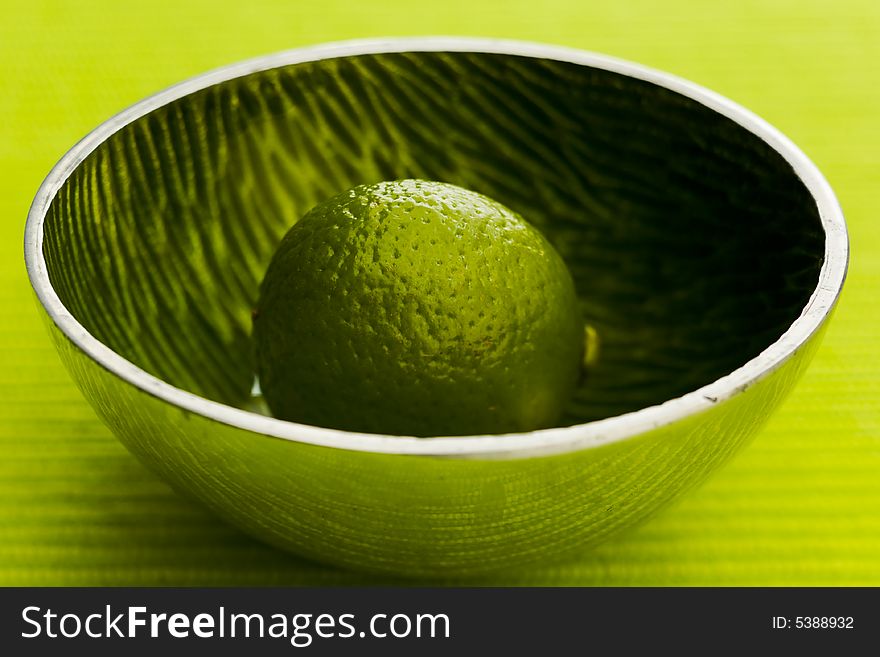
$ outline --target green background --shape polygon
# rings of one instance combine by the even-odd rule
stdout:
[[[755,0],[733,3],[695,3],[689,0],[588,3],[571,0],[445,0],[441,2],[251,1],[243,3],[167,0],[146,3],[5,1],[0,22],[0,373],[0,585],[65,585],[360,584],[380,581],[301,561],[252,541],[183,500],[131,458],[97,419],[62,369],[35,311],[23,264],[22,233],[28,206],[42,178],[65,150],[99,122],[141,98],[179,80],[240,59],[324,41],[391,35],[437,34],[491,36],[549,42],[603,52],[676,73],[722,93],[765,117],[799,144],[826,175],[840,198],[850,227],[852,258],[846,290],[819,354],[795,392],[752,445],[712,481],[650,522],[564,565],[542,565],[481,583],[544,585],[880,585],[880,351],[876,348],[880,267],[880,6],[875,0]]]

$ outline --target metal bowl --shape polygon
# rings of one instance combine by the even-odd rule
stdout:
[[[783,135],[750,112],[693,83],[631,63],[571,49],[488,40],[428,38],[343,43],[303,49],[236,64],[189,80],[140,102],[96,128],[60,160],[40,188],[30,211],[25,236],[26,265],[50,333],[66,367],[100,417],[136,456],[174,486],[255,537],[307,557],[350,568],[412,576],[468,575],[569,555],[636,523],[705,478],[755,434],[809,362],[843,284],[849,251],[845,223],[833,193],[815,166]],[[250,313],[264,269],[287,227],[321,199],[357,184],[409,176],[447,181],[487,194],[529,218],[555,244],[573,272],[585,316],[601,337],[601,356],[577,392],[560,427],[526,434],[427,438],[358,434],[280,421],[254,411]]]

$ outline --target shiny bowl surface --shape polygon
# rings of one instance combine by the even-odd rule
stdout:
[[[350,568],[409,576],[469,575],[570,555],[642,520],[706,477],[751,438],[797,380],[813,353],[844,282],[849,247],[842,213],[826,180],[800,150],[766,122],[711,91],[662,72],[596,54],[555,47],[480,39],[418,38],[329,44],[270,56],[207,73],[146,99],[100,125],[64,156],[45,180],[31,207],[25,235],[26,266],[47,325],[64,364],[100,417],[135,455],[172,485],[255,537],[304,556]],[[359,183],[410,177],[443,180],[481,192],[516,210],[540,228],[564,256],[576,282],[584,316],[600,335],[601,352],[558,428],[517,435],[419,438],[360,434],[284,422],[261,414],[252,390],[251,312],[264,269],[285,230],[318,201]]]

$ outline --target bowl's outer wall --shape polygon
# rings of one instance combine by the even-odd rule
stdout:
[[[625,440],[561,455],[520,459],[456,458],[371,453],[323,447],[256,434],[184,410],[136,388],[103,368],[74,344],[43,312],[46,324],[66,368],[102,420],[138,458],[179,490],[191,495],[224,518],[255,537],[313,559],[355,569],[416,577],[469,576],[540,560],[562,558],[642,520],[696,484],[724,462],[754,435],[799,378],[819,344],[825,324],[785,364],[737,395],[704,412]]]

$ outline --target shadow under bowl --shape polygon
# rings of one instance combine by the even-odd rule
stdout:
[[[61,359],[100,417],[135,455],[174,486],[254,536],[310,558],[350,568],[412,576],[468,575],[571,554],[641,520],[712,472],[755,433],[807,364],[844,281],[848,249],[844,220],[830,187],[809,160],[780,133],[744,109],[694,84],[631,63],[564,48],[474,39],[400,39],[321,46],[270,56],[208,73],[148,98],[96,128],[57,164],[35,197],[26,228],[26,260],[31,280]],[[601,337],[601,356],[573,398],[560,428],[515,435],[420,439],[344,432],[280,421],[254,413],[251,315],[261,277],[283,233],[314,204],[356,184],[418,177],[449,182],[486,194],[520,213],[543,231],[569,264],[585,316]]]

